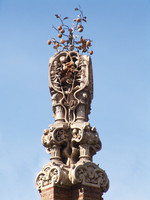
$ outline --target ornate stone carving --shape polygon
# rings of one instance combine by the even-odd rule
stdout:
[[[68,178],[68,173],[66,169],[65,169],[63,165],[59,165],[55,164],[55,166],[51,164],[46,164],[48,165],[45,165],[41,171],[42,172],[39,172],[36,178],[36,186],[39,191],[41,191],[43,187],[44,188],[56,185],[56,184],[65,185],[69,185],[70,183],[69,179]]]
[[[50,163],[44,166],[40,173],[37,175],[36,184],[38,190],[54,185],[59,185],[61,184],[71,186],[77,183],[82,183],[82,184],[100,188],[101,192],[107,192],[109,185],[109,181],[105,172],[95,164],[92,161],[93,154],[100,150],[102,145],[95,127],[91,127],[88,121],[88,115],[90,112],[90,106],[93,96],[93,85],[92,68],[90,56],[80,55],[78,52],[70,51],[58,53],[58,55],[50,59],[49,70],[49,86],[52,97],[52,105],[55,119],[55,123],[50,125],[49,128],[44,130],[42,138],[42,144],[46,149],[47,153],[51,154]]]
[[[91,61],[90,56],[81,55],[77,52],[71,51],[66,52],[62,52],[55,57],[50,58],[49,71],[49,84],[50,90],[52,97],[52,103],[55,121],[73,122],[77,120],[87,121],[90,110],[90,104],[93,97],[93,87],[92,74]]]
[[[72,183],[72,184],[81,183],[84,185],[87,185],[95,187],[101,188],[103,192],[106,192],[108,190],[109,186],[109,181],[107,176],[105,172],[105,171],[100,168],[95,164],[91,162],[84,162],[77,165],[78,166],[73,166],[69,174],[69,178]]]

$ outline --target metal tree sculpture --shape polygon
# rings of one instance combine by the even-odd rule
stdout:
[[[88,53],[91,55],[93,54],[93,51],[89,49],[92,41],[90,39],[86,39],[82,37],[81,35],[79,39],[79,35],[84,29],[83,22],[87,22],[86,18],[87,17],[83,15],[83,13],[80,8],[74,8],[76,9],[74,10],[79,12],[79,15],[77,15],[77,18],[73,20],[72,27],[70,27],[67,25],[66,25],[64,21],[67,19],[68,19],[68,17],[64,17],[63,20],[58,14],[54,15],[60,20],[61,24],[60,24],[57,29],[55,26],[51,26],[58,32],[58,38],[60,38],[60,41],[56,40],[55,38],[51,38],[51,40],[48,40],[48,45],[49,45],[53,44],[53,48],[58,52],[54,54],[56,55],[63,51],[71,51],[76,50],[77,52]],[[77,32],[78,30],[78,34],[74,34]],[[62,39],[65,38],[67,39]]]

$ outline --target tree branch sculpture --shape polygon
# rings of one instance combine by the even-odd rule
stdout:
[[[85,53],[89,53],[91,56],[93,53],[92,49],[91,51],[90,49],[92,41],[91,39],[86,39],[82,37],[84,36],[79,36],[84,30],[84,28],[83,23],[87,22],[86,18],[87,17],[83,15],[83,13],[80,8],[75,8],[75,11],[78,11],[79,13],[75,19],[74,19],[71,27],[68,26],[65,22],[68,18],[69,17],[60,18],[62,17],[57,14],[54,16],[60,20],[60,24],[57,29],[54,25],[52,27],[57,31],[59,40],[54,38],[51,38],[51,40],[48,40],[48,45],[53,45],[53,47],[57,52],[55,55],[63,51],[71,51],[76,50],[74,51]],[[77,35],[76,33],[77,31]]]

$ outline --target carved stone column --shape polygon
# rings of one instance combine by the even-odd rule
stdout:
[[[51,154],[50,162],[44,166],[37,176],[36,181],[36,186],[40,193],[42,200],[64,200],[62,199],[69,200],[102,200],[103,193],[107,191],[109,186],[109,180],[104,170],[103,170],[97,165],[92,162],[93,155],[101,149],[101,142],[95,127],[91,127],[88,121],[88,114],[90,114],[90,106],[93,96],[93,82],[91,58],[86,55],[81,55],[77,52],[73,51],[65,51],[67,52],[62,52],[50,59],[49,68],[49,84],[55,121],[55,123],[50,125],[49,129],[45,129],[42,138],[42,144],[46,149],[47,153]]]

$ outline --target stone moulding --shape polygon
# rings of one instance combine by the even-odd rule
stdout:
[[[51,58],[49,64],[49,86],[51,95],[52,105],[55,120],[55,124],[50,124],[48,129],[45,129],[41,140],[43,145],[46,149],[47,153],[51,154],[50,163],[46,164],[38,174],[36,180],[36,188],[40,191],[48,187],[55,186],[53,185],[71,187],[77,184],[99,188],[102,193],[107,191],[109,187],[109,181],[105,171],[92,162],[93,156],[101,149],[102,145],[95,127],[92,127],[88,121],[88,116],[90,113],[90,108],[93,95],[93,84],[92,65],[90,56],[81,55],[77,52],[71,51],[59,53],[57,56]]]

